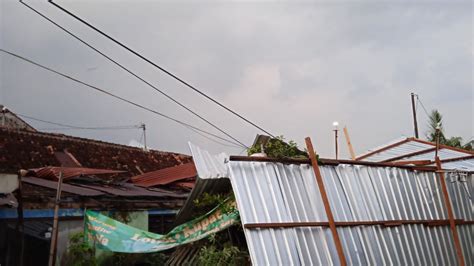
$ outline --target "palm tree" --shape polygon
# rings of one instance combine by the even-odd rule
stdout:
[[[439,126],[440,133],[439,131],[440,143],[442,143],[446,142],[446,139],[444,135],[444,130],[442,122],[442,116],[441,114],[438,110],[434,109],[436,110],[432,110],[431,115],[430,113],[428,127],[429,127],[427,135],[427,139],[432,142],[436,142],[437,141],[436,136],[437,129]]]
[[[444,130],[442,122],[442,116],[439,111],[435,109],[431,113],[429,117],[429,121],[428,125],[429,129],[426,137],[429,141],[433,142],[437,142],[437,138],[436,131],[439,126],[439,140],[440,144],[442,144],[453,147],[462,148],[468,150],[474,150],[474,139],[468,142],[463,144],[463,140],[462,137],[452,137],[447,139],[444,134]]]

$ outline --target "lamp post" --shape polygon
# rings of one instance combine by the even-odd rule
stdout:
[[[338,129],[339,123],[336,121],[334,121],[332,125],[333,125],[334,129],[333,132],[334,130],[335,136],[335,149],[336,161],[338,158]]]
[[[441,127],[441,123],[438,122],[436,128],[435,127],[436,137],[436,145],[435,154],[435,158],[438,157],[439,148],[440,144],[440,139]]]

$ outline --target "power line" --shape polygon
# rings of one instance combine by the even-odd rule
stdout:
[[[45,128],[45,130],[53,130],[70,129],[91,130],[100,130],[105,129],[103,130],[120,129],[136,129],[141,127],[138,125],[131,125],[117,126],[97,127],[84,127],[65,124],[46,120],[37,118],[23,114],[15,113],[15,115],[32,120],[45,123],[60,126],[63,128]]]
[[[20,0],[20,4],[21,3],[45,19],[71,36],[90,48],[119,67],[141,81],[156,91],[160,93],[167,98],[183,108],[205,122],[213,127],[228,137],[239,143],[243,145],[243,144],[231,135],[216,125],[194,111],[158,88],[135,73],[102,52],[85,41],[79,37],[52,20],[48,17],[32,7],[24,2]]]
[[[428,117],[430,117],[430,114],[429,113],[419,98],[418,94],[417,96],[417,100],[420,104],[422,107],[422,108],[427,116]]]
[[[144,106],[121,97],[99,88],[62,73],[42,65],[31,60],[11,52],[5,50],[0,48],[0,51],[30,63],[44,69],[59,75],[95,90],[135,106],[165,118],[173,121],[186,127],[195,129],[196,130],[235,145],[237,144],[212,133],[208,132],[197,127],[184,122]],[[244,144],[240,143],[242,147],[246,147]]]
[[[59,9],[81,22],[102,35],[125,49],[163,72],[194,91],[228,111],[251,125],[272,137],[275,137],[272,134],[231,109],[213,98],[190,84],[169,71],[148,59],[139,53],[120,42],[79,17],[51,0],[47,1]]]
[[[209,137],[204,134],[200,133],[200,132],[195,130],[191,128],[188,129],[195,131],[194,132],[211,141],[216,143],[227,147],[231,147],[236,148],[234,147],[241,148],[242,148],[241,146],[233,145],[229,145],[216,140]],[[245,147],[244,150],[246,150],[249,148]]]

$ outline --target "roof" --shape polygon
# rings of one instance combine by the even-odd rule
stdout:
[[[139,175],[144,173],[191,162],[191,157],[186,155],[169,152],[155,151],[157,150],[144,151],[139,148],[82,138],[59,134],[0,128],[0,173],[16,173],[20,169],[28,169],[39,168],[49,166],[76,166],[80,165],[87,168],[94,168],[126,171],[133,175]],[[62,155],[66,155],[71,160],[65,160]],[[71,161],[77,162],[76,165],[72,165]],[[63,165],[67,161],[67,165]]]
[[[360,155],[355,159],[359,160],[377,162],[393,162],[416,161],[420,161],[429,160],[428,164],[434,164],[436,148],[436,144],[431,142],[413,138],[403,138],[391,142],[376,148],[364,154]],[[444,145],[440,145],[438,155],[442,163],[443,168],[448,169],[454,169],[470,171],[474,171],[474,151],[465,150]]]
[[[42,167],[44,168],[30,169],[28,174],[37,177],[45,179],[55,180],[59,180],[60,173],[63,179],[69,179],[75,177],[94,175],[107,175],[123,173],[126,171],[113,170],[103,169],[99,169],[76,167]]]
[[[400,224],[393,227],[384,225],[384,221],[407,220],[447,220],[447,212],[441,191],[439,176],[433,171],[420,171],[380,164],[364,165],[340,163],[320,165],[322,176],[331,208],[336,222],[376,221],[381,223],[376,225],[369,223],[363,226],[346,226],[337,228],[348,265],[457,265],[456,256],[449,225],[429,226],[425,224]],[[236,157],[231,157],[228,166],[230,170],[230,178],[241,217],[252,263],[256,265],[336,265],[340,264],[335,245],[328,225],[328,221],[314,173],[310,164],[272,161],[252,161],[252,156],[245,162]],[[474,257],[471,251],[474,214],[471,209],[474,183],[472,174],[460,179],[456,173],[446,174],[448,191],[452,200],[454,214],[456,219],[462,219],[471,223],[457,225],[466,265],[473,265]],[[251,227],[250,224],[261,223],[294,223],[297,222],[319,222],[323,226],[267,227]]]
[[[13,129],[22,129],[30,131],[36,131],[36,129],[28,123],[22,119],[16,114],[12,112],[4,106],[0,104],[0,127],[8,128]]]
[[[172,191],[158,190],[150,190],[127,183],[121,184],[99,184],[74,182],[62,183],[62,191],[84,197],[112,196],[119,197],[139,197],[178,198],[182,199],[187,197],[187,194],[183,193],[180,194]],[[34,177],[22,177],[22,182],[38,186],[55,190],[57,189],[57,181],[48,180]]]
[[[193,179],[195,178],[197,174],[196,169],[193,162],[175,166],[166,168],[155,171],[150,172],[140,175],[132,177],[132,182],[139,186],[146,187],[150,187],[160,185],[166,185],[180,180]],[[190,186],[188,182],[184,182],[183,186]]]

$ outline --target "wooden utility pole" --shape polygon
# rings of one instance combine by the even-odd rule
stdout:
[[[337,231],[333,215],[331,210],[329,200],[325,188],[322,176],[319,167],[314,149],[310,138],[308,136],[305,140],[308,152],[316,179],[321,196],[328,220],[330,229],[331,231],[336,248],[341,266],[345,266],[347,265],[341,242],[339,237]]]
[[[147,147],[146,136],[146,127],[145,123],[142,123],[140,127],[141,127],[143,131],[144,145],[144,151],[148,151]]]
[[[346,141],[350,154],[352,160],[355,160],[356,158],[356,156],[352,145],[350,139],[347,127],[345,125],[344,129],[343,129]]]
[[[48,265],[51,266],[55,265],[56,253],[57,240],[58,232],[58,216],[60,204],[61,192],[62,187],[63,177],[62,171],[60,171],[59,176],[55,205],[53,222],[53,226],[51,238],[50,248],[49,261]]]
[[[412,110],[414,125],[415,136],[418,140],[419,137],[418,128],[416,112],[415,101],[415,93],[411,93],[411,98]]]
[[[17,213],[18,217],[17,226],[17,236],[18,236],[20,240],[19,257],[19,265],[21,266],[23,265],[24,249],[24,241],[25,237],[24,226],[23,203],[22,192],[22,186],[21,179],[23,174],[23,170],[18,171],[18,194],[17,192],[18,202]],[[21,229],[21,235],[20,232],[20,227]]]

